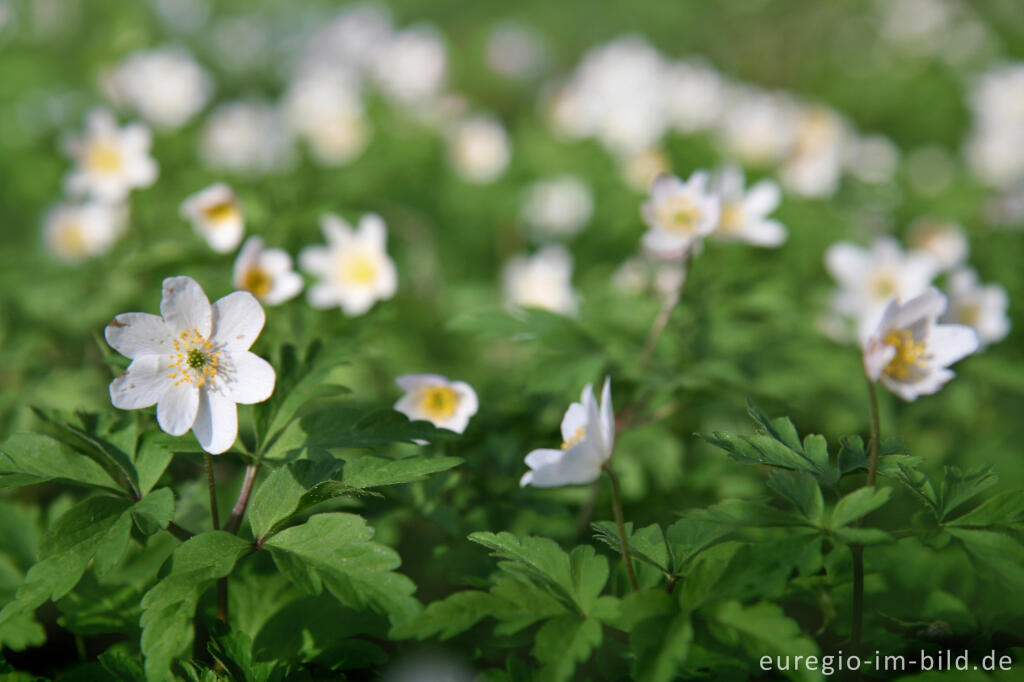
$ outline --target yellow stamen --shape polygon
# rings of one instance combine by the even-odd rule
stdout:
[[[655,216],[658,222],[668,231],[683,234],[690,234],[694,233],[703,213],[689,197],[676,195],[662,202],[655,209]]]
[[[916,340],[910,330],[891,330],[884,338],[884,343],[896,348],[896,353],[884,371],[886,375],[899,380],[906,380],[914,369],[925,369],[927,365],[926,347],[924,343]]]
[[[376,262],[372,257],[365,253],[356,251],[344,255],[338,264],[338,278],[345,283],[359,285],[369,285],[378,279],[378,270]]]
[[[79,222],[75,221],[71,221],[63,224],[54,232],[54,244],[58,252],[70,257],[80,257],[86,255],[88,251],[83,228]]]
[[[221,223],[235,217],[238,212],[237,206],[233,200],[229,199],[203,208],[202,212],[206,219],[214,223]]]
[[[272,289],[273,283],[273,278],[264,270],[257,266],[253,266],[246,270],[242,278],[242,288],[250,292],[258,298],[263,298]]]
[[[113,143],[102,141],[91,144],[86,154],[85,164],[91,171],[106,174],[112,174],[121,170],[123,163],[122,157],[119,149]]]
[[[742,206],[735,202],[731,202],[722,204],[719,226],[718,229],[724,233],[733,233],[738,232],[743,222],[743,215]]]
[[[210,341],[202,337],[195,328],[181,332],[173,341],[175,351],[171,356],[171,372],[167,377],[173,380],[176,386],[183,382],[192,383],[199,387],[210,381],[217,375],[220,368],[219,361],[219,354]]]
[[[424,389],[421,394],[420,403],[421,410],[432,420],[440,420],[449,418],[453,416],[459,401],[459,397],[453,389],[443,386],[435,386]]]
[[[873,278],[871,284],[871,290],[874,296],[880,300],[888,300],[898,292],[897,284],[894,278],[889,273],[880,273]]]
[[[585,433],[585,426],[582,425],[577,428],[572,436],[567,440],[562,443],[561,449],[566,450],[583,440]]]

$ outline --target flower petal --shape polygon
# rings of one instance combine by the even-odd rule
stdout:
[[[243,289],[242,285],[246,274],[250,268],[258,263],[263,249],[263,240],[257,236],[252,236],[244,242],[236,259],[233,269],[233,280],[234,286],[238,289]]]
[[[604,439],[607,452],[610,454],[614,444],[615,432],[615,421],[614,412],[611,395],[610,377],[606,377],[603,385],[600,405],[601,417],[602,435]]]
[[[105,337],[108,344],[124,356],[134,359],[148,355],[163,355],[173,353],[173,336],[160,316],[144,313],[125,313],[116,316],[112,322],[105,327]]]
[[[361,218],[358,224],[358,237],[361,242],[375,250],[384,251],[386,247],[386,239],[387,231],[385,222],[380,216],[374,213],[368,213]]]
[[[264,297],[264,301],[269,305],[277,305],[293,298],[301,292],[303,285],[303,280],[301,276],[294,272],[289,271],[276,275],[271,289]]]
[[[773,181],[767,179],[757,182],[749,191],[744,200],[744,208],[751,213],[760,217],[768,215],[777,208],[781,200],[781,193],[778,185]]]
[[[243,404],[259,403],[270,397],[274,389],[276,378],[273,367],[262,358],[248,351],[230,353],[226,363],[230,368],[230,380],[224,384],[225,393],[232,401]]]
[[[173,436],[181,436],[191,429],[195,421],[197,413],[199,400],[199,389],[187,381],[176,385],[172,384],[162,395],[157,404],[157,420],[162,430]]]
[[[398,386],[406,391],[414,391],[421,388],[432,386],[447,385],[448,381],[446,377],[436,374],[405,374],[396,377],[395,381]]]
[[[165,279],[163,283],[163,294],[161,304],[161,313],[172,334],[193,329],[202,337],[208,338],[212,327],[212,309],[208,299],[199,284],[190,277],[180,276]]]
[[[169,378],[168,355],[146,355],[135,359],[123,373],[111,382],[109,389],[112,404],[119,409],[138,409],[152,406],[157,403],[165,392],[173,385],[173,381]]]
[[[561,430],[563,441],[568,442],[577,436],[580,429],[586,430],[587,424],[587,412],[583,404],[575,402],[570,405],[565,414],[561,423]]]
[[[213,304],[213,329],[211,340],[231,351],[247,351],[259,335],[265,323],[265,313],[256,298],[248,291],[236,291],[220,299]]]
[[[936,325],[930,331],[928,341],[931,363],[936,367],[944,368],[973,353],[978,350],[979,344],[978,336],[972,327],[961,325]]]
[[[193,431],[203,450],[211,454],[220,454],[229,449],[235,442],[237,435],[237,408],[234,401],[218,391],[202,390],[199,394],[199,404],[193,427]]]

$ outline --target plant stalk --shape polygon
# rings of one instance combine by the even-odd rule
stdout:
[[[239,528],[252,492],[255,479],[260,467],[260,463],[248,465],[245,472],[245,476],[238,497],[227,522],[223,529],[236,535]]]
[[[220,530],[220,523],[216,492],[216,485],[213,467],[212,456],[208,453],[204,453],[204,459],[208,485],[210,511],[213,529]],[[217,616],[220,621],[227,622],[228,585],[226,578],[217,580]]]
[[[632,557],[624,523],[620,489],[617,477],[606,463],[603,467],[608,476],[611,485],[613,510],[620,540],[620,545],[630,584],[634,591],[638,589],[638,585],[634,569]]]
[[[863,545],[851,545],[851,549],[853,564],[853,592],[851,638],[854,647],[859,649],[861,643],[863,622],[864,568]],[[871,418],[871,431],[869,443],[869,463],[868,472],[864,487],[873,487],[876,481],[880,436],[880,422],[877,392],[874,382],[868,379],[868,390]],[[863,525],[863,517],[857,523],[858,528]]]

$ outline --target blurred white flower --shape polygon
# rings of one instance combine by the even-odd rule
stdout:
[[[616,428],[610,386],[610,378],[606,378],[603,385],[600,406],[595,398],[591,384],[587,384],[583,390],[579,402],[572,403],[564,415],[561,425],[563,441],[561,449],[535,449],[525,456],[525,462],[530,470],[523,475],[520,481],[520,486],[556,487],[591,483],[600,477],[602,466],[612,457]]]
[[[894,297],[905,301],[918,296],[926,290],[937,273],[938,265],[932,257],[921,252],[904,253],[898,242],[888,237],[880,237],[867,249],[848,242],[834,243],[825,253],[825,265],[840,287],[833,300],[833,306],[836,312],[851,319],[856,323],[861,337],[877,326],[879,317],[886,306]]]
[[[279,112],[275,107],[265,103],[237,101],[221,105],[209,115],[202,131],[199,150],[200,157],[206,166],[213,169],[255,174],[287,171],[294,163],[294,149]]]
[[[49,252],[63,262],[74,263],[103,254],[109,251],[123,231],[126,217],[126,210],[123,206],[93,201],[82,204],[61,204],[48,211],[43,222],[43,231],[44,241]]]
[[[1003,189],[1024,180],[1024,124],[1024,61],[994,67],[977,79],[970,91],[969,102],[973,117],[972,129],[968,138],[965,151],[968,163],[973,171],[983,182]]]
[[[234,264],[233,281],[236,289],[248,291],[263,303],[269,305],[277,305],[293,298],[301,291],[303,284],[301,276],[293,270],[291,256],[282,249],[265,249],[263,239],[254,235],[248,239],[242,247]]]
[[[571,254],[561,245],[547,245],[531,256],[520,255],[513,258],[505,265],[503,273],[503,287],[506,304],[515,307],[544,309],[565,315],[575,315],[578,310],[578,296],[571,286],[571,280],[573,264]]]
[[[213,88],[213,82],[207,73],[188,52],[180,48],[162,48],[134,52],[106,76],[104,84],[109,95],[115,104],[130,108],[158,128],[177,129],[186,123],[207,104]]]
[[[433,374],[410,374],[396,377],[396,384],[407,393],[395,403],[394,409],[404,414],[411,420],[426,420],[438,427],[459,433],[463,433],[470,419],[478,411],[478,397],[470,385],[461,381],[450,381],[445,377]]]
[[[593,213],[594,203],[593,193],[587,184],[575,175],[563,175],[549,179],[537,181],[529,187],[522,211],[523,217],[539,235],[547,237],[554,236],[564,237],[574,235],[582,229]]]
[[[157,405],[157,421],[162,430],[174,436],[182,435],[191,429],[204,450],[212,454],[223,453],[234,444],[237,434],[237,403],[250,404],[264,401],[272,394],[275,383],[275,371],[266,361],[248,350],[264,326],[265,315],[258,301],[249,292],[233,292],[211,305],[201,287],[188,276],[164,279],[160,315],[129,313],[119,315],[105,328],[105,337],[109,345],[132,360],[127,370],[109,385],[112,404],[119,409],[138,409]]]
[[[786,228],[778,221],[766,217],[777,208],[781,200],[781,193],[776,183],[768,179],[760,180],[746,191],[743,171],[739,166],[731,165],[720,170],[713,179],[712,188],[719,196],[721,203],[719,220],[713,235],[723,239],[744,241],[758,246],[773,247],[781,245],[787,238]]]
[[[771,93],[745,88],[730,88],[719,124],[721,139],[728,155],[747,166],[766,166],[782,160],[791,147],[795,133],[794,104],[789,98],[777,93]]]
[[[217,183],[185,198],[180,207],[180,214],[183,219],[190,221],[195,229],[207,242],[213,250],[223,254],[232,251],[241,243],[244,232],[244,220],[238,200],[230,187],[223,183]]]
[[[666,259],[680,257],[704,237],[712,233],[718,224],[720,216],[720,199],[709,188],[709,175],[702,171],[697,171],[685,182],[673,175],[662,175],[656,178],[651,187],[649,199],[642,204],[641,213],[649,229],[643,236],[643,244],[646,251],[659,258]]]
[[[862,182],[873,184],[887,183],[892,181],[898,169],[900,158],[899,148],[889,139],[881,135],[870,135],[858,137],[852,136],[845,147],[843,152],[845,168],[855,177]]]
[[[143,124],[130,124],[120,129],[112,113],[103,109],[96,109],[88,114],[85,135],[70,139],[66,145],[68,153],[76,160],[76,166],[67,178],[67,188],[73,195],[86,196],[108,202],[117,202],[123,200],[131,189],[151,186],[158,176],[158,165],[149,154],[151,143],[150,131]]]
[[[652,148],[619,158],[621,176],[626,185],[638,192],[647,192],[657,177],[671,172],[671,166],[669,158],[663,150],[656,148]]]
[[[450,132],[448,138],[448,157],[452,166],[461,178],[469,182],[478,183],[488,183],[494,181],[503,173],[509,162],[511,155],[510,145],[505,129],[499,121],[491,116],[479,115],[456,123]]]
[[[447,55],[445,47],[436,29],[425,24],[405,29],[393,35],[390,40],[378,46],[373,56],[372,73],[378,86],[389,98],[402,105],[415,106],[439,94],[444,84],[447,71]]]
[[[303,76],[308,68],[318,70],[322,68],[350,68],[354,66],[360,69],[370,68],[381,49],[391,39],[392,31],[391,24],[387,11],[380,6],[371,4],[360,4],[346,6],[338,15],[309,38],[298,66],[298,76]]]
[[[355,159],[366,149],[370,134],[370,125],[366,117],[357,79],[350,72],[322,69],[310,73],[294,81],[284,96],[282,107],[287,125],[296,135],[305,139],[314,158],[323,165],[332,166],[342,165]]]
[[[908,244],[912,249],[916,249],[929,254],[943,271],[951,269],[963,263],[967,258],[969,247],[965,230],[958,224],[948,220],[941,220],[933,218],[919,218],[912,223],[909,229]]]
[[[1010,330],[1010,320],[1007,314],[1009,299],[1006,290],[997,284],[981,284],[975,270],[964,268],[951,273],[948,282],[950,305],[942,320],[944,322],[969,326],[974,329],[982,347],[999,341],[1006,337]]]
[[[833,111],[821,106],[807,106],[801,108],[793,117],[793,138],[789,152],[780,169],[780,179],[787,190],[799,195],[809,197],[827,197],[832,195],[838,187],[841,176],[843,153],[848,138],[843,120]]]
[[[488,67],[494,72],[505,77],[517,79],[527,79],[536,76],[543,68],[547,58],[547,46],[541,34],[527,26],[510,22],[505,22],[496,26],[490,33],[485,50]]]
[[[351,317],[365,314],[377,301],[391,298],[397,290],[397,272],[393,262],[386,252],[387,227],[381,217],[373,213],[362,216],[355,231],[343,218],[333,214],[326,214],[321,221],[321,228],[327,242],[327,246],[309,246],[299,254],[299,263],[304,270],[321,280],[308,289],[309,303],[318,308],[340,307],[344,314]]]
[[[644,293],[650,285],[651,275],[651,263],[642,256],[632,256],[621,264],[612,275],[612,285],[621,292],[631,295],[639,295]]]
[[[725,90],[723,80],[719,73],[709,65],[697,60],[672,62],[667,68],[664,82],[667,116],[669,121],[674,128],[685,134],[710,129],[722,114]]]
[[[946,309],[947,300],[937,289],[930,288],[904,303],[895,297],[888,303],[876,328],[864,344],[863,364],[870,381],[879,382],[906,401],[912,401],[921,396],[935,393],[956,374],[947,368],[955,362],[976,351],[978,347],[978,339],[973,329],[962,325],[941,325],[936,322]]]

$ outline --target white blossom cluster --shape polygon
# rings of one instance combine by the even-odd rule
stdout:
[[[971,127],[965,147],[967,161],[974,174],[986,184],[1001,189],[1009,189],[1024,184],[1024,62],[1014,62],[995,67],[978,77],[970,90],[968,103],[972,116]]]

